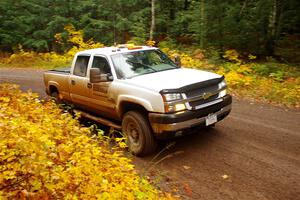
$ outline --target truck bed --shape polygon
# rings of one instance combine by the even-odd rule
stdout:
[[[70,73],[71,67],[64,67],[66,68],[61,68],[57,69],[49,70],[49,72],[55,72],[66,73]]]
[[[44,82],[46,86],[46,92],[49,96],[53,92],[51,88],[47,86],[51,85],[56,88],[59,92],[63,99],[68,100],[70,100],[69,87],[70,68],[69,67],[67,68],[62,68],[46,71],[44,74]]]

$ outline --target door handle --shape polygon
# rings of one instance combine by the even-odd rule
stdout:
[[[75,80],[71,80],[71,84],[74,85],[76,84]]]
[[[92,88],[92,84],[91,83],[87,83],[87,87],[90,88]]]

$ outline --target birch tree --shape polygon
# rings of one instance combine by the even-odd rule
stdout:
[[[151,20],[150,35],[149,40],[153,40],[153,36],[155,28],[155,0],[151,0]]]

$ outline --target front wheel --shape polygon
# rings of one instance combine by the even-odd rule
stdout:
[[[146,119],[144,115],[136,111],[128,111],[124,116],[122,123],[122,131],[127,137],[127,142],[130,152],[131,152],[135,155],[140,156],[144,155],[149,154],[155,151],[157,144],[152,132],[152,130],[147,119]]]

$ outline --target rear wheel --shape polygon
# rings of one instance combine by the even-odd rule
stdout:
[[[134,155],[140,156],[144,155],[149,154],[155,151],[157,144],[148,121],[144,115],[136,111],[128,111],[124,116],[122,123],[122,131],[127,137],[127,141],[129,149]]]
[[[52,99],[56,102],[54,103],[61,104],[62,102],[63,101],[59,98],[59,94],[58,91],[53,91],[51,94]]]

